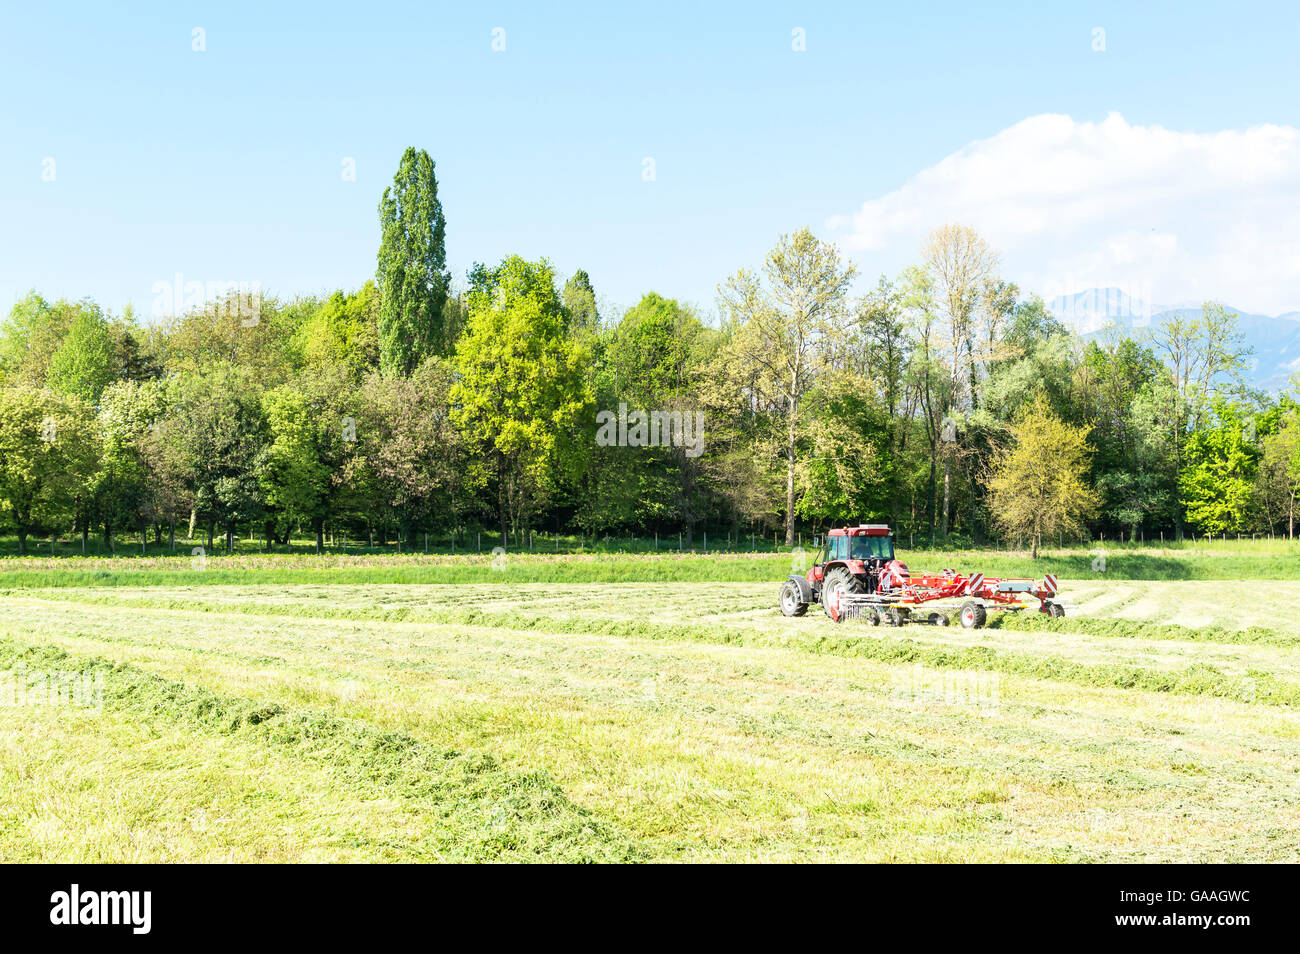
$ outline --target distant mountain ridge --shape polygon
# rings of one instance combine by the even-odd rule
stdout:
[[[1136,337],[1149,334],[1171,317],[1200,315],[1200,304],[1158,305],[1128,294],[1122,288],[1092,288],[1070,295],[1057,296],[1047,306],[1060,321],[1085,338],[1096,338],[1109,326]],[[1300,370],[1300,310],[1276,316],[1253,314],[1224,303],[1228,310],[1236,313],[1244,345],[1253,352],[1248,360],[1248,378],[1255,387],[1272,393],[1287,387],[1291,376]]]

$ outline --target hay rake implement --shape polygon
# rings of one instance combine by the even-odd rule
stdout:
[[[887,525],[862,525],[831,530],[817,562],[805,576],[792,575],[783,583],[778,604],[786,616],[803,615],[811,603],[821,603],[828,617],[837,623],[849,618],[862,618],[874,625],[900,626],[915,621],[947,626],[954,611],[965,628],[983,627],[990,611],[1018,611],[1036,606],[1037,611],[1056,617],[1064,616],[1057,577],[1047,573],[1041,580],[1028,578],[992,578],[980,573],[962,574],[948,568],[936,574],[913,573],[894,554],[892,536]]]

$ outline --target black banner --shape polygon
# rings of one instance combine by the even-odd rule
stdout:
[[[595,874],[589,870],[547,871],[498,867],[435,871],[413,866],[21,866],[6,867],[0,912],[6,940],[57,941],[62,934],[80,942],[227,941],[289,942],[398,939],[454,922],[488,931],[497,941],[515,931],[610,938],[611,923],[637,924],[635,936],[666,934],[710,937],[786,927],[818,936],[847,929],[961,942],[1125,937],[1180,943],[1198,937],[1218,944],[1290,935],[1295,922],[1289,891],[1295,868],[1244,866],[959,867],[771,868],[744,867],[704,871],[671,867]]]

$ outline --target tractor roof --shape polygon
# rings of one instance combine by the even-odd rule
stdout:
[[[831,529],[828,535],[833,536],[890,536],[890,530],[887,524],[862,524],[855,527],[851,527]]]

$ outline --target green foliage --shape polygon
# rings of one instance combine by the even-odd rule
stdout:
[[[287,385],[265,392],[262,397],[262,412],[266,423],[267,441],[258,458],[257,471],[261,504],[277,516],[289,521],[308,520],[314,527],[324,518],[333,475],[327,463],[327,450],[322,445],[329,441],[331,430],[342,430],[342,421],[332,422],[311,405],[307,396],[296,388]]]
[[[998,454],[989,484],[995,522],[1008,533],[1027,537],[1031,541],[1032,555],[1036,558],[1042,537],[1077,531],[1096,510],[1100,499],[1085,481],[1091,450],[1086,441],[1087,430],[1068,425],[1053,414],[1045,398],[1041,397],[1020,413],[1013,429],[1014,445]]]
[[[93,402],[97,401],[104,388],[114,379],[115,350],[110,337],[109,326],[96,306],[79,308],[59,347],[51,357],[46,379],[52,389]]]
[[[820,528],[844,521],[842,514],[884,514],[890,511],[889,491],[894,478],[895,466],[891,456],[890,421],[878,407],[852,393],[837,398],[815,395],[812,403],[816,408],[809,423],[807,454],[801,458],[798,474],[799,496],[796,507],[801,516]]]
[[[72,304],[62,300],[52,304],[33,291],[14,305],[0,332],[0,368],[7,383],[40,388],[47,385],[53,356],[59,351],[69,330],[82,312],[89,309],[98,315],[98,308],[89,302]]]
[[[441,529],[457,526],[466,500],[481,486],[485,476],[481,464],[468,455],[460,434],[452,423],[449,396],[454,374],[448,361],[432,356],[424,360],[407,379],[392,379],[373,373],[360,389],[355,457],[345,472],[371,490],[372,498],[379,506],[377,517],[384,523],[401,524],[408,528]]]
[[[1265,435],[1255,488],[1257,505],[1269,528],[1294,537],[1298,512],[1297,502],[1300,498],[1300,411],[1288,399],[1284,412],[1273,416],[1271,431]]]
[[[96,522],[105,528],[105,545],[111,547],[113,528],[138,528],[142,522],[155,515],[153,505],[165,489],[165,485],[150,468],[148,450],[155,435],[155,426],[162,417],[166,406],[165,387],[158,381],[139,382],[127,380],[113,384],[104,393],[100,403],[98,421],[102,442],[102,455],[90,489],[89,506],[83,516],[84,523]]]
[[[225,527],[229,544],[236,523],[261,517],[257,464],[265,425],[260,399],[246,371],[229,366],[217,365],[204,374],[183,374],[171,382],[168,398],[168,414],[160,426],[165,429],[165,441],[182,464],[188,490],[197,518],[210,529]]]
[[[1222,398],[1214,398],[1211,407],[1211,417],[1206,426],[1193,432],[1187,442],[1185,464],[1179,476],[1180,501],[1185,509],[1188,521],[1204,532],[1213,534],[1244,529],[1252,498],[1257,452],[1246,440],[1248,421],[1242,408]]]
[[[581,268],[559,290],[550,265],[510,256],[494,267],[476,263],[455,292],[445,267],[445,226],[433,161],[409,148],[380,204],[383,233],[375,283],[291,301],[195,285],[184,313],[141,325],[130,308],[113,317],[91,302],[48,301],[33,291],[16,303],[0,328],[0,387],[89,413],[67,480],[57,477],[42,501],[0,498],[11,532],[137,532],[218,527],[287,547],[292,538],[400,536],[492,525],[520,534],[531,526],[587,534],[677,535],[693,547],[703,530],[733,539],[784,527],[786,541],[834,522],[886,519],[901,537],[950,548],[987,540],[1075,534],[1180,539],[1185,520],[1198,532],[1295,532],[1300,475],[1295,399],[1249,392],[1239,381],[1245,357],[1233,314],[1211,301],[1198,314],[1174,314],[1150,335],[1109,329],[1085,342],[1069,332],[1038,298],[997,275],[997,254],[969,227],[943,226],[926,239],[924,262],[850,299],[852,271],[836,248],[805,229],[781,238],[756,272],[741,269],[719,287],[717,328],[694,307],[651,291],[619,317],[599,314],[591,277]],[[597,428],[622,409],[702,421],[699,444],[667,440],[609,447]],[[1030,453],[1003,449],[1029,418],[1052,422],[1069,454],[1040,441]],[[29,447],[9,465],[17,474],[34,459]]]
[[[375,283],[368,281],[359,291],[348,294],[338,290],[311,312],[299,331],[300,346],[305,364],[315,370],[335,366],[344,368],[355,382],[379,364],[379,344],[378,329],[379,295]]]
[[[623,407],[630,413],[661,411],[684,417],[700,410],[692,398],[698,387],[700,367],[715,337],[689,308],[652,292],[646,295],[593,344],[594,373],[589,376],[597,410],[613,415]],[[661,433],[658,445],[634,447],[592,445],[587,452],[587,464],[579,497],[581,510],[579,525],[590,532],[632,527],[686,526],[688,538],[704,507],[701,462],[684,442],[673,443]]]
[[[493,271],[490,285],[470,294],[467,329],[457,345],[454,364],[458,378],[449,395],[455,421],[494,479],[501,531],[522,528],[560,485],[579,474],[582,449],[589,439],[583,432],[589,419],[590,397],[583,371],[586,355],[566,333],[568,316],[555,289],[553,269],[544,261],[533,263],[512,255]]]
[[[53,530],[70,523],[88,489],[99,455],[98,439],[91,408],[78,398],[24,386],[0,388],[0,497],[18,532],[19,552],[23,552],[28,534]]]
[[[381,297],[378,321],[379,366],[390,376],[409,374],[426,356],[446,353],[451,345],[444,320],[450,277],[446,270],[445,219],[438,194],[434,162],[425,151],[407,147],[391,187],[384,190],[379,209],[382,239],[378,255],[377,281]]]
[[[579,268],[564,286],[562,299],[569,316],[570,326],[576,335],[591,334],[599,330],[600,322],[594,290],[587,272]]]

